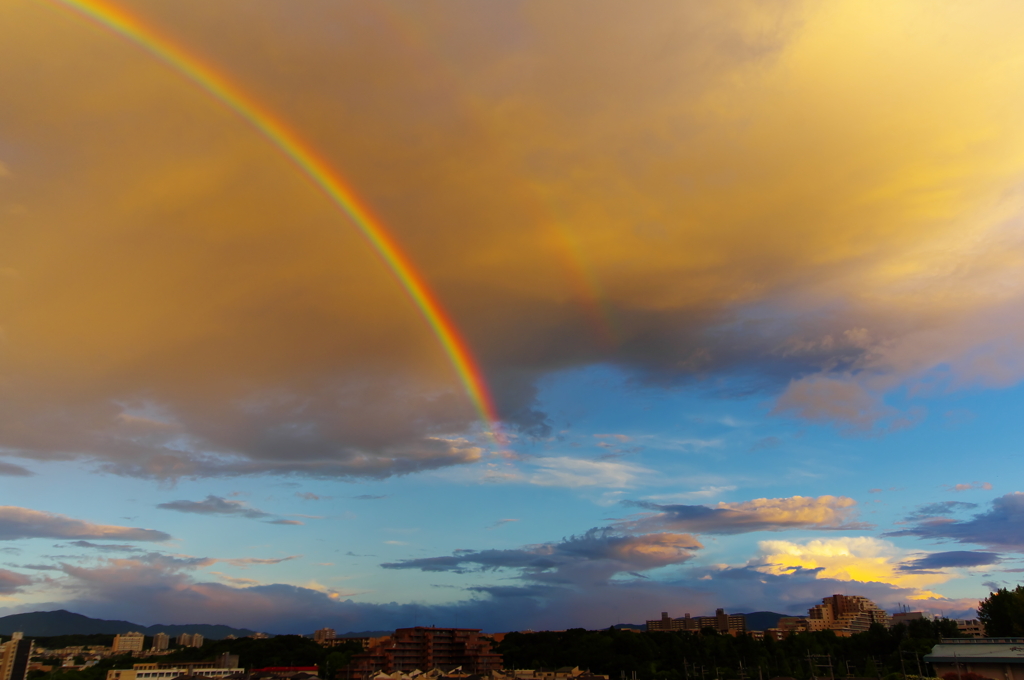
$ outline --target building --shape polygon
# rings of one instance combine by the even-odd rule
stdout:
[[[325,641],[332,640],[336,637],[336,631],[332,628],[322,628],[314,632],[313,639],[317,644],[323,644]]]
[[[890,620],[889,615],[869,599],[859,596],[836,594],[822,599],[822,604],[811,607],[806,618],[809,631],[831,630],[841,635],[850,635],[868,630],[873,622],[889,628]]]
[[[112,654],[121,654],[135,652],[141,652],[143,649],[145,637],[141,632],[131,632],[115,635],[112,647]]]
[[[176,640],[177,645],[183,647],[193,647],[197,648],[203,646],[204,640],[203,636],[198,633],[183,633],[178,636]]]
[[[353,656],[350,665],[342,671],[342,676],[350,680],[364,680],[372,677],[379,672],[390,673],[428,670],[440,667],[460,667],[464,673],[483,675],[502,668],[502,656],[492,650],[490,641],[482,637],[479,629],[416,627],[398,629],[383,642]]]
[[[939,644],[934,646],[931,653],[923,657],[925,661],[932,664],[936,675],[941,678],[945,676],[956,677],[966,673],[974,673],[993,680],[1024,680],[1024,638],[943,638]]]
[[[744,615],[740,614],[727,615],[722,608],[718,608],[715,616],[699,617],[691,618],[689,613],[684,614],[684,617],[673,619],[669,617],[667,612],[662,612],[661,620],[647,620],[646,625],[646,631],[665,631],[678,630],[699,631],[704,628],[712,628],[720,633],[731,634],[740,634],[746,632],[746,619]]]
[[[33,649],[33,642],[24,638],[22,632],[14,632],[11,640],[0,646],[0,680],[25,680],[30,659]]]
[[[234,667],[217,665],[217,662],[205,662],[166,664],[150,663],[134,664],[133,669],[115,669],[107,671],[106,680],[172,680],[180,676],[189,676],[197,678],[224,678],[231,675],[243,673],[243,669],[237,666],[237,656],[234,656]]]
[[[919,620],[927,618],[923,612],[900,612],[892,615],[890,622],[890,628],[900,624],[907,624],[913,620]]]
[[[964,637],[979,638],[985,637],[985,631],[984,626],[978,619],[968,619],[964,620],[955,620],[959,631]]]
[[[170,639],[168,635],[161,632],[154,635],[152,639],[151,651],[163,651],[168,649]]]

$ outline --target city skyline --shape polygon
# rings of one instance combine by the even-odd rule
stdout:
[[[1024,495],[1019,412],[1024,401],[1024,190],[1022,7],[1013,3],[651,3],[641,11],[613,3],[333,2],[314,0],[286,9],[268,0],[128,3],[103,0],[12,0],[0,12],[0,262],[0,615],[54,609],[145,624],[216,623],[278,633],[379,630],[431,625],[502,631],[641,623],[663,611],[800,613],[836,593],[963,619],[991,589],[1016,586],[1024,572]]]

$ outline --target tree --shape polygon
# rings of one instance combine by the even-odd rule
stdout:
[[[984,624],[987,637],[1001,637],[1024,636],[1024,585],[1019,585],[1012,591],[1002,588],[993,593],[987,598],[981,602],[978,608],[979,620]]]

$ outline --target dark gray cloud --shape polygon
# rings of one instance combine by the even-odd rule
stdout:
[[[944,568],[973,567],[997,564],[1001,561],[1001,555],[997,553],[980,551],[948,551],[931,554],[904,562],[898,567],[899,571],[909,573],[934,573]]]
[[[242,501],[230,500],[211,494],[202,501],[181,500],[158,504],[158,508],[187,513],[213,515],[235,515],[254,519],[267,518],[270,514],[252,507]]]
[[[918,507],[908,518],[915,520],[950,515],[956,512],[977,508],[978,504],[974,503],[957,501],[944,501],[923,505]]]
[[[33,476],[35,473],[21,466],[11,463],[3,461],[0,461],[0,476]]]
[[[673,564],[680,564],[692,558],[695,551],[704,547],[692,535],[663,532],[639,535],[623,535],[607,528],[594,528],[581,535],[568,537],[557,543],[546,543],[508,550],[456,551],[453,555],[413,559],[381,564],[385,569],[414,569],[430,572],[451,572],[484,571],[502,569],[518,570],[520,579],[549,582],[593,582],[604,581],[617,574],[648,570]]]
[[[991,502],[991,508],[986,512],[973,515],[970,519],[960,520],[939,516],[921,519],[909,518],[914,525],[909,528],[883,534],[887,536],[915,536],[919,538],[987,546],[996,549],[1018,552],[1024,552],[1024,493],[1014,492],[995,499]]]
[[[106,539],[136,541],[163,541],[172,538],[169,534],[156,530],[97,524],[60,515],[13,506],[0,506],[0,540],[13,540],[27,538],[92,539]]]
[[[735,534],[759,531],[778,531],[796,528],[827,530],[866,529],[872,525],[853,520],[853,499],[833,496],[807,497],[796,496],[788,498],[760,499],[738,503],[721,503],[716,507],[700,505],[664,505],[643,501],[623,501],[625,505],[651,510],[656,513],[623,520],[617,526],[632,530],[645,531],[657,529],[683,530],[709,534]]]

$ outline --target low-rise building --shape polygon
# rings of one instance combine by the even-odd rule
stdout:
[[[237,665],[237,655],[234,667],[218,667],[215,662],[197,662],[170,664],[147,663],[135,664],[132,669],[112,669],[107,672],[106,680],[172,680],[181,676],[187,676],[197,678],[223,678],[236,674],[240,674],[245,671]]]
[[[985,632],[984,625],[977,619],[966,619],[964,620],[955,620],[956,624],[961,635],[965,637],[977,638],[981,638],[985,637]]]
[[[934,646],[930,654],[923,657],[926,662],[931,663],[937,677],[958,677],[967,673],[975,673],[991,680],[1024,680],[1024,638],[943,638],[939,644]]]
[[[417,627],[398,629],[383,642],[353,656],[350,664],[340,674],[348,680],[367,680],[379,672],[390,673],[398,672],[407,673],[420,669],[447,668],[460,667],[464,672],[472,674],[483,674],[502,669],[502,656],[492,650],[491,642],[481,635],[479,629]]]

